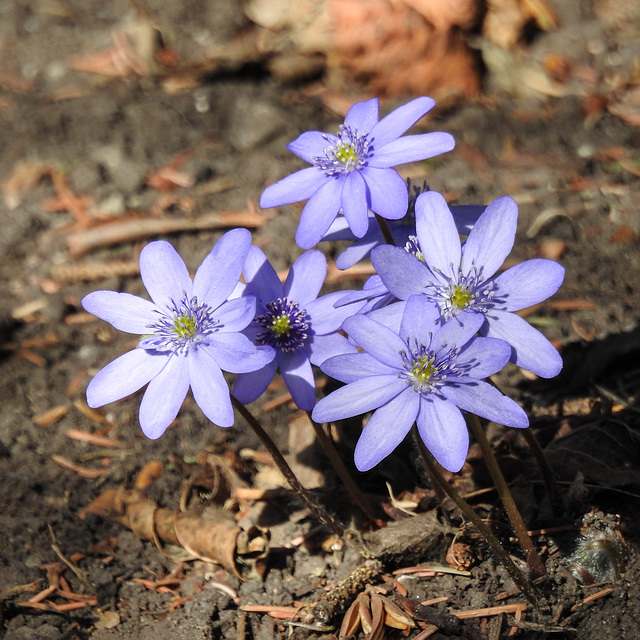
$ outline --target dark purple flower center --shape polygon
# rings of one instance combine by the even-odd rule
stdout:
[[[196,297],[189,298],[185,291],[182,298],[177,302],[172,300],[165,311],[157,311],[159,317],[157,321],[149,325],[150,334],[143,336],[139,343],[138,347],[150,350],[167,351],[182,354],[206,340],[206,336],[218,331],[220,322],[213,318],[213,312],[209,305],[199,303]]]
[[[412,385],[415,391],[421,394],[426,395],[436,392],[443,385],[460,376],[464,373],[456,364],[456,360],[461,350],[454,346],[445,352],[436,353],[426,346],[415,341],[413,346],[408,345],[408,350],[401,352],[403,363],[403,370],[399,371],[398,375]]]
[[[373,139],[370,140],[366,134],[361,134],[354,128],[342,124],[339,129],[337,141],[325,135],[326,140],[331,143],[324,151],[324,155],[314,158],[314,165],[323,171],[328,177],[332,177],[358,170],[365,166],[373,153],[374,148],[372,144]]]
[[[304,346],[312,334],[311,328],[311,319],[306,310],[300,308],[298,303],[285,297],[274,300],[265,304],[266,312],[254,318],[253,323],[262,328],[256,338],[257,345],[267,345],[284,352],[293,352]]]

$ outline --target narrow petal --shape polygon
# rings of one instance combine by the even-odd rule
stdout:
[[[473,378],[484,379],[498,372],[506,365],[510,358],[512,349],[505,341],[492,338],[477,337],[468,342],[456,360],[456,366],[460,369],[467,367],[469,368],[468,375]]]
[[[311,363],[317,366],[321,366],[327,359],[338,355],[356,353],[357,350],[344,336],[337,333],[326,335],[314,336],[305,349],[308,354]]]
[[[149,384],[142,399],[139,411],[140,426],[145,436],[151,439],[159,438],[176,417],[182,405],[189,388],[189,378],[187,370],[187,358],[183,356],[172,356],[164,368]]]
[[[326,259],[323,253],[317,250],[312,250],[304,253],[294,262],[289,271],[284,286],[284,293],[287,298],[296,302],[303,308],[311,301],[316,299],[325,280],[327,269],[327,264]]]
[[[429,191],[418,196],[416,203],[416,231],[421,250],[428,266],[432,271],[457,280],[461,257],[460,238],[451,212],[444,198],[439,192]]]
[[[320,241],[336,216],[340,208],[340,196],[343,185],[343,180],[336,178],[326,179],[322,187],[315,192],[303,209],[295,238],[299,247],[303,249],[310,249]]]
[[[530,325],[527,321],[512,313],[493,310],[487,318],[487,322],[482,328],[481,333],[489,337],[499,338],[509,343],[513,350],[510,360],[520,367],[530,371],[543,378],[554,378],[561,370],[563,365],[561,356],[555,348],[540,332]]]
[[[242,404],[248,404],[258,399],[264,392],[275,376],[278,366],[276,357],[271,362],[267,364],[259,370],[248,373],[238,375],[234,385],[232,393]]]
[[[357,238],[363,237],[366,233],[369,227],[367,192],[365,181],[359,171],[353,171],[346,177],[341,195],[341,207],[343,215],[348,222],[351,230]]]
[[[377,97],[372,99],[354,104],[349,110],[345,118],[344,124],[349,127],[356,130],[362,134],[368,134],[378,122],[379,102]]]
[[[469,442],[469,436],[465,421],[459,409],[453,403],[432,395],[428,400],[423,400],[420,405],[420,409],[417,419],[417,425],[419,433],[426,447],[442,467],[451,472],[458,472],[464,464],[468,452]]]
[[[124,332],[136,334],[143,334],[147,331],[150,324],[157,320],[157,307],[149,301],[130,294],[110,291],[94,291],[83,298],[82,305],[85,310],[99,318],[108,322],[117,329]]]
[[[252,245],[248,252],[243,271],[245,279],[249,286],[248,293],[255,295],[261,306],[265,303],[279,298],[284,296],[284,288],[275,270],[261,249]]]
[[[420,404],[419,395],[406,388],[406,391],[379,408],[365,425],[355,448],[354,455],[354,462],[359,471],[367,471],[376,465],[393,451],[403,441],[417,417]]]
[[[305,308],[311,318],[313,331],[317,335],[324,335],[337,331],[342,325],[345,320],[358,312],[363,305],[363,301],[344,306],[336,307],[337,302],[344,296],[344,291],[337,291],[320,297],[308,303]]]
[[[380,362],[367,353],[350,353],[332,357],[324,361],[320,367],[325,374],[343,383],[350,383],[364,377],[379,375],[394,375],[396,370]]]
[[[170,243],[163,241],[156,241],[148,244],[143,248],[140,257],[140,272],[143,283],[154,303],[159,307],[163,309],[173,301],[179,301],[185,293],[191,297],[193,285],[186,266],[174,247]]]
[[[509,311],[516,311],[540,303],[554,294],[562,284],[565,273],[565,268],[555,261],[543,259],[532,259],[512,267],[496,277],[495,282],[497,286],[495,297],[500,300],[505,299],[504,310]]]
[[[423,295],[412,295],[407,299],[401,323],[399,335],[411,344],[415,338],[418,343],[426,346],[430,345],[434,334],[440,329],[440,311],[436,304],[431,301]]]
[[[399,333],[402,319],[406,303],[405,301],[399,301],[368,312],[367,316],[371,319],[387,327],[396,333]]]
[[[231,427],[234,422],[234,416],[228,386],[218,365],[204,349],[190,351],[188,358],[189,375],[194,398],[198,406],[209,420],[220,427]]]
[[[357,239],[337,256],[335,263],[336,267],[340,270],[346,270],[368,257],[372,249],[383,242],[381,236],[375,233],[371,233],[371,225],[368,232],[361,239]]]
[[[407,346],[397,333],[366,316],[358,315],[347,319],[343,325],[351,340],[364,350],[384,364],[395,369],[400,369],[403,363],[401,352],[406,351]]]
[[[245,373],[259,369],[272,360],[275,354],[273,348],[258,347],[247,337],[240,333],[220,333],[209,336],[206,345],[202,345],[201,349],[207,352],[222,370],[233,373]]]
[[[510,398],[504,395],[489,383],[476,379],[461,377],[456,384],[442,386],[441,391],[446,398],[462,409],[502,425],[519,428],[526,428],[529,424],[528,417],[522,408]]]
[[[260,199],[260,208],[266,208],[277,207],[302,201],[309,198],[330,179],[321,170],[314,166],[300,170],[267,187],[263,192]]]
[[[482,274],[485,279],[489,278],[500,268],[511,251],[514,242],[517,224],[518,210],[516,202],[510,196],[503,196],[489,204],[472,229],[464,246],[461,267],[463,273],[469,273],[472,268],[482,269]]]
[[[309,164],[314,164],[315,158],[324,155],[324,150],[333,145],[331,143],[334,135],[327,139],[328,135],[318,131],[309,131],[302,134],[292,142],[285,146],[288,150]]]
[[[255,316],[256,308],[255,300],[254,296],[250,295],[224,302],[215,310],[215,319],[219,321],[219,327],[226,332],[240,331],[246,328],[251,322]]]
[[[213,310],[220,305],[231,295],[239,281],[249,248],[251,244],[251,233],[246,229],[236,228],[224,234],[214,246],[212,250],[205,258],[195,274],[193,290],[199,301],[207,303]]]
[[[152,355],[144,349],[132,349],[107,365],[96,374],[87,387],[87,402],[90,407],[96,408],[121,399],[134,393],[156,376],[165,367],[169,358],[164,355]]]
[[[451,151],[455,146],[455,140],[450,134],[442,132],[434,132],[425,134],[405,136],[392,141],[375,151],[374,155],[369,162],[369,166],[379,168],[393,167],[407,163],[421,161]]]
[[[402,300],[406,300],[409,296],[421,293],[424,287],[428,285],[433,281],[433,277],[426,265],[413,255],[398,247],[392,247],[387,244],[374,249],[371,254],[371,261],[382,282],[393,295]]]
[[[419,97],[398,108],[383,118],[370,132],[370,138],[372,138],[376,149],[380,149],[391,141],[402,135],[428,112],[436,104],[433,99],[426,97]]]
[[[316,400],[315,389],[315,384],[312,367],[310,361],[302,349],[295,352],[280,354],[280,372],[296,406],[303,411],[311,411],[315,405]]]
[[[360,415],[383,405],[407,389],[407,384],[393,375],[373,376],[359,379],[331,393],[317,403],[313,411],[313,419],[317,422],[327,422]]]
[[[475,313],[463,312],[447,322],[440,328],[434,336],[432,341],[431,346],[435,352],[448,351],[454,348],[462,348],[474,337],[482,326],[485,320],[483,315],[479,313]]]
[[[370,166],[363,168],[361,172],[369,191],[369,205],[372,211],[388,220],[398,220],[406,216],[408,205],[408,192],[406,182],[394,169],[386,168],[374,168]]]

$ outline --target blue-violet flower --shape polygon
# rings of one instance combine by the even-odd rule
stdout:
[[[206,416],[217,425],[227,428],[235,422],[228,387],[221,371],[243,373],[261,368],[273,358],[273,353],[258,349],[241,331],[254,319],[255,297],[227,300],[238,282],[251,241],[251,233],[244,229],[234,229],[223,236],[204,260],[192,281],[184,263],[171,244],[163,241],[153,242],[145,246],[140,255],[141,278],[153,302],[130,294],[99,290],[89,294],[81,301],[85,309],[122,331],[142,335],[137,347],[121,356],[99,371],[87,387],[87,400],[90,407],[99,407],[132,394],[148,383],[139,410],[140,425],[146,436],[153,439],[160,437],[176,416],[190,386],[196,402]]]
[[[438,308],[424,296],[414,295],[406,301],[399,333],[366,316],[356,315],[346,320],[343,327],[353,341],[364,352],[331,357],[320,367],[325,373],[347,384],[319,401],[313,412],[313,419],[319,422],[333,421],[375,411],[364,427],[355,449],[355,464],[361,472],[370,469],[393,451],[405,437],[415,422],[424,444],[442,466],[452,472],[458,471],[464,463],[468,450],[469,437],[462,411],[467,411],[508,426],[523,428],[528,426],[528,419],[521,407],[482,379],[499,371],[509,359],[510,348],[503,340],[475,337],[483,321],[482,316],[464,312],[442,325]]]
[[[296,235],[296,242],[302,249],[309,249],[320,241],[340,211],[357,239],[365,235],[369,226],[368,209],[385,218],[394,220],[402,218],[407,210],[408,194],[405,182],[392,167],[429,158],[451,150],[455,143],[451,134],[438,132],[400,137],[436,104],[431,98],[420,97],[400,107],[379,121],[377,98],[354,104],[349,111],[337,135],[313,131],[305,132],[287,146],[290,151],[313,166],[296,172],[265,189],[259,202],[262,208],[281,206],[309,199],[302,212]]]

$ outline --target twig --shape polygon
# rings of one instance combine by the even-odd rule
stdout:
[[[375,218],[384,238],[386,244],[393,246],[397,245],[394,239],[388,224],[386,220],[377,214],[375,214]]]

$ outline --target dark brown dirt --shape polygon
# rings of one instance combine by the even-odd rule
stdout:
[[[327,585],[344,578],[362,559],[353,549],[332,550],[308,513],[287,493],[246,508],[243,521],[269,529],[272,548],[264,581],[247,571],[242,581],[204,560],[180,564],[118,523],[80,512],[106,488],[132,487],[138,473],[151,459],[163,462],[166,470],[147,492],[161,506],[177,510],[186,475],[197,473],[196,456],[206,451],[221,454],[247,484],[265,489],[282,483],[258,454],[239,457],[241,451],[261,448],[240,418],[230,431],[208,425],[193,401],[187,401],[174,427],[156,442],[144,439],[137,424],[138,397],[128,398],[95,415],[84,411],[84,390],[91,375],[131,345],[132,339],[82,315],[81,296],[97,288],[143,293],[138,275],[115,275],[112,266],[136,261],[140,245],[130,241],[76,255],[69,252],[69,238],[83,228],[68,209],[48,212],[46,203],[58,195],[48,173],[7,201],[0,205],[0,390],[0,636],[8,640],[171,638],[175,640],[305,638],[337,638],[337,627],[293,628],[263,613],[241,613],[239,605],[279,605],[318,601]],[[640,534],[640,424],[637,407],[640,298],[638,129],[605,109],[633,85],[640,27],[638,14],[617,20],[610,2],[586,3],[566,11],[558,31],[533,34],[529,46],[507,55],[507,66],[522,72],[505,76],[492,48],[480,42],[487,67],[485,96],[437,110],[427,127],[451,132],[459,143],[454,153],[406,171],[464,204],[486,202],[508,193],[518,201],[521,213],[514,259],[552,255],[567,268],[562,291],[528,317],[564,351],[565,371],[554,381],[529,381],[514,369],[502,374],[502,385],[530,410],[533,423],[570,500],[570,510],[553,518],[526,448],[512,432],[490,431],[531,529],[575,524],[592,509],[619,516],[628,547],[621,556],[620,578],[598,586],[579,586],[568,567],[578,531],[535,537],[551,576],[539,586],[551,604],[551,614],[524,612],[515,638],[637,639],[640,622],[639,559],[634,549]],[[214,211],[250,211],[264,186],[300,166],[283,145],[305,129],[332,130],[341,119],[323,107],[323,84],[282,87],[256,62],[219,73],[204,74],[193,87],[172,93],[156,78],[135,76],[110,80],[69,70],[70,57],[107,48],[125,10],[115,2],[0,2],[0,119],[2,134],[0,182],[8,180],[19,165],[49,164],[65,176],[74,194],[91,196],[90,215],[150,219],[162,193],[147,184],[147,178],[186,149],[192,153],[181,169],[194,183],[174,190],[175,201],[158,219],[187,219]],[[478,538],[467,532],[464,538],[480,559],[468,577],[443,574],[430,578],[403,578],[408,597],[421,601],[447,595],[439,613],[523,601],[517,597],[495,599],[514,585]],[[247,23],[236,0],[158,2],[149,3],[184,57],[204,41],[223,43]],[[408,442],[405,449],[359,480],[387,521],[404,517],[389,500],[387,487],[427,512],[436,503],[424,477],[405,460],[416,457]],[[38,592],[48,587],[47,564],[61,562],[52,545],[54,539],[62,555],[79,570],[63,572],[72,592],[96,597],[93,605],[66,612],[25,604],[33,594],[7,591],[37,581]],[[293,239],[299,208],[288,206],[253,233],[278,269],[285,269],[299,253]],[[304,451],[300,468],[308,482],[318,481],[320,499],[345,522],[363,523],[316,451]],[[144,237],[169,239],[194,270],[224,230],[202,230]],[[551,51],[571,61],[575,75],[551,96],[527,85]],[[441,625],[434,638],[506,638],[513,616],[499,625],[490,618]],[[447,531],[424,557],[396,556],[383,571],[423,562],[442,564],[459,521],[454,511],[444,511]],[[253,407],[283,448],[298,453],[305,447],[287,433],[288,407],[263,412],[260,402]],[[456,481],[465,493],[491,486],[472,447],[469,463]],[[490,490],[472,499],[506,540],[505,521]],[[121,443],[115,450],[69,438],[70,428],[105,435]],[[178,569],[180,581],[164,592],[139,581],[159,579]],[[339,434],[347,462],[355,437],[347,429]],[[61,458],[96,473],[88,478],[60,464]],[[312,530],[316,544],[290,545],[291,541]],[[392,600],[400,593],[390,583],[376,580]],[[585,597],[612,588],[600,598],[583,605]],[[62,406],[57,420],[42,414]],[[48,600],[58,605],[68,602],[57,593]],[[98,276],[84,277],[90,264]]]

